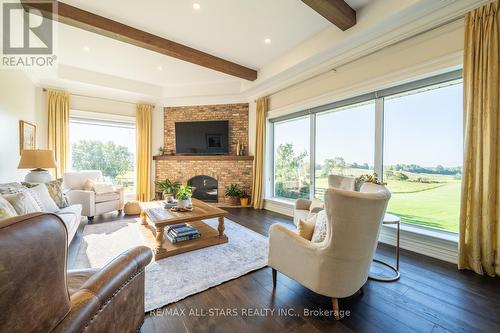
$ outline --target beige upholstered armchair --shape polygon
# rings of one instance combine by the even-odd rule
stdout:
[[[87,179],[96,182],[103,182],[103,176],[101,171],[82,171],[80,172],[66,172],[63,176],[63,187],[70,204],[80,204],[82,207],[82,215],[87,217],[89,221],[92,221],[95,215],[99,215],[117,210],[120,215],[124,205],[124,189],[120,186],[115,186],[113,191],[105,193],[97,193],[92,190],[85,189]]]
[[[305,220],[312,213],[316,213],[320,210],[324,209],[324,204],[319,200],[315,200],[299,199],[295,201],[294,210],[294,224],[297,225],[300,219]],[[330,187],[348,190],[355,190],[355,178],[351,177],[336,175],[328,175],[328,186]]]
[[[269,257],[268,264],[273,270],[273,283],[276,284],[276,270],[295,280],[310,289],[318,293],[332,298],[332,304],[338,320],[338,298],[345,298],[358,292],[367,280],[371,262],[376,248],[380,229],[390,195],[390,193],[384,186],[367,183],[361,187],[360,192],[333,188],[326,189],[325,200],[327,223],[327,234],[325,240],[319,243],[314,243],[303,238],[293,231],[281,225],[276,224],[271,227],[269,233]]]

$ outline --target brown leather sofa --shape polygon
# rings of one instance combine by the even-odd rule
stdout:
[[[0,221],[0,332],[138,332],[144,319],[144,291],[145,277],[144,268],[152,259],[151,249],[142,246],[128,250],[101,269],[67,271],[67,230],[61,219],[53,214],[35,213]]]

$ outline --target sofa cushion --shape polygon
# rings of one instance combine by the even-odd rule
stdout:
[[[61,209],[56,213],[58,214],[74,213],[77,217],[80,216],[81,216],[82,206],[78,204],[75,204]]]
[[[0,197],[0,220],[1,220],[17,216],[16,210],[14,208],[10,203],[8,200],[1,196]]]
[[[3,196],[14,208],[18,215],[22,215],[37,212],[43,211],[31,194],[27,191],[20,192],[11,194],[4,194]]]
[[[95,202],[97,203],[111,201],[119,200],[120,199],[120,195],[118,193],[114,192],[107,192],[109,193],[96,194],[95,198]]]
[[[55,212],[59,211],[59,208],[51,197],[45,184],[40,184],[36,186],[28,189],[29,192],[33,197],[42,211],[47,212],[51,212],[55,213]]]

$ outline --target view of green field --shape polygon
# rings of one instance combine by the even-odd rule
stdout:
[[[409,179],[404,181],[391,179],[385,180],[388,188],[391,192],[392,196],[389,202],[388,212],[398,215],[404,222],[437,229],[453,232],[458,232],[458,223],[460,207],[460,180],[455,179],[455,177],[450,175],[443,175],[419,173],[403,172]],[[327,188],[328,181],[326,176],[321,176],[317,172],[316,185],[316,197],[322,197],[325,189]],[[344,174],[357,177],[363,174],[372,173],[372,170],[358,169],[351,169],[345,169]],[[424,183],[415,181],[419,178],[423,178],[433,183]]]

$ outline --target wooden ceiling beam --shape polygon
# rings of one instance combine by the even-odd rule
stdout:
[[[301,0],[303,2],[321,15],[329,21],[344,31],[350,28],[356,24],[356,11],[351,8],[344,0]]]
[[[59,22],[108,37],[188,62],[251,81],[254,81],[257,77],[257,71],[201,51],[152,34],[121,23],[69,5],[59,1],[53,1],[55,7],[45,1],[37,2],[21,0],[22,5],[27,12],[30,9],[37,9],[41,12],[43,16]],[[56,14],[52,13],[52,8],[55,8]]]

